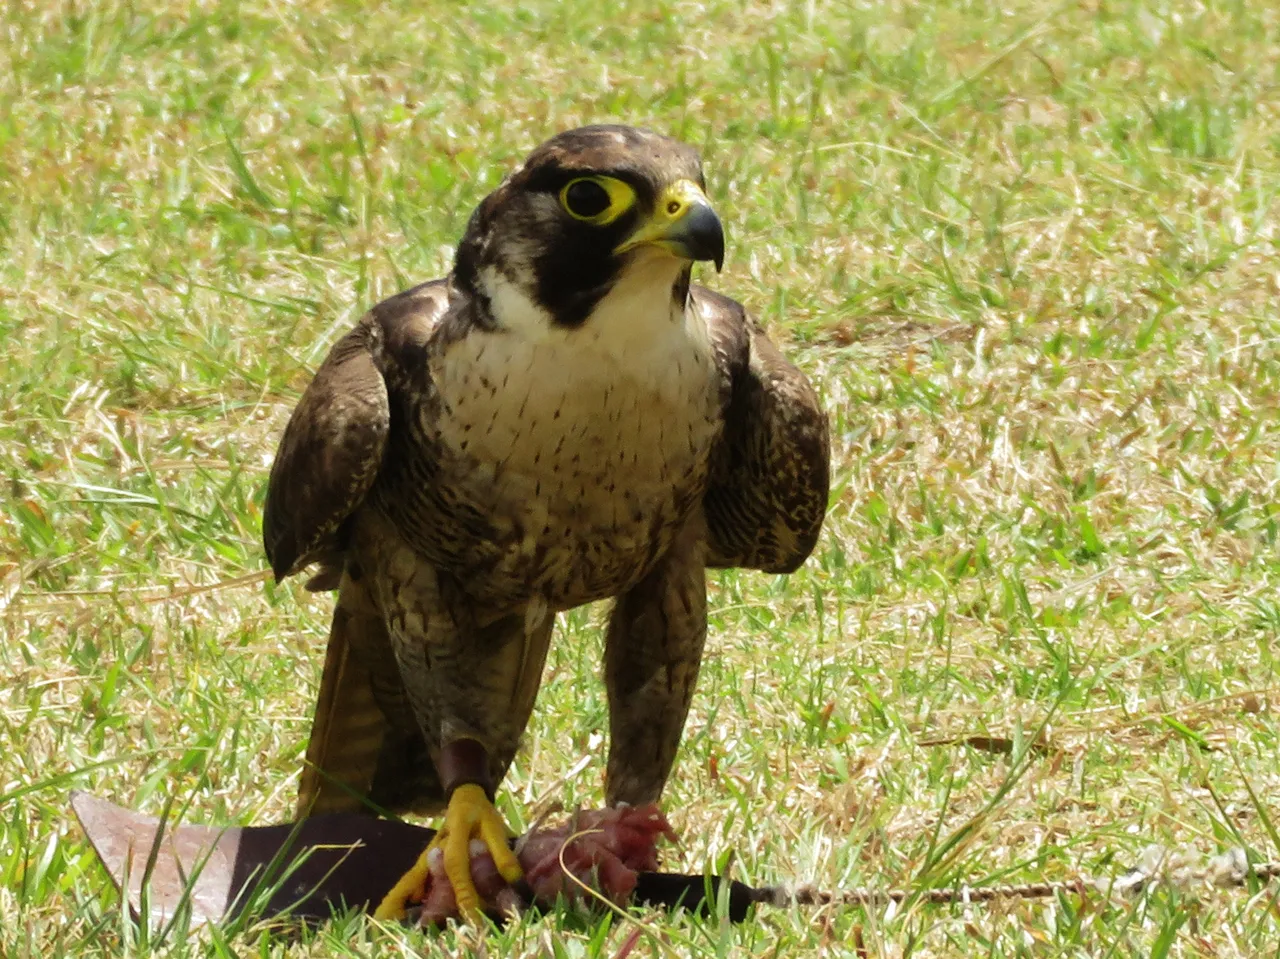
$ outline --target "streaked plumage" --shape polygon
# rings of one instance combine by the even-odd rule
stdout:
[[[820,529],[829,484],[826,420],[811,387],[737,303],[690,282],[691,259],[722,256],[720,227],[701,195],[701,169],[693,150],[656,135],[623,127],[590,127],[560,135],[544,145],[476,210],[450,275],[382,301],[334,346],[292,415],[271,473],[263,538],[277,579],[319,563],[312,585],[340,591],[299,803],[305,812],[359,807],[364,800],[389,810],[435,811],[445,800],[435,765],[443,745],[459,739],[479,741],[487,752],[491,790],[504,776],[532,710],[556,611],[614,596],[604,670],[612,714],[607,799],[636,803],[656,799],[667,779],[693,691],[706,633],[705,567],[733,565],[789,573],[808,557]]]

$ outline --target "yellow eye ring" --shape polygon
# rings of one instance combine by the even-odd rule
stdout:
[[[573,218],[592,225],[602,226],[611,223],[630,209],[636,203],[636,193],[630,185],[614,177],[602,176],[588,176],[572,179],[561,189],[559,196],[561,206]]]

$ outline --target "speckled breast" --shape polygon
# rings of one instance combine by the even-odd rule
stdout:
[[[476,336],[453,346],[453,353],[433,371],[435,401],[408,424],[403,462],[415,464],[379,499],[411,545],[479,601],[507,608],[539,594],[555,607],[565,608],[621,592],[637,581],[667,549],[705,491],[710,453],[720,428],[716,374],[712,358],[695,350],[676,351],[659,370],[648,364],[627,369],[583,362],[582,354],[557,342],[530,344]]]

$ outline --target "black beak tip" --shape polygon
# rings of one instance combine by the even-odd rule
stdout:
[[[722,268],[725,251],[725,237],[720,219],[709,206],[699,206],[690,213],[687,221],[684,225],[685,239],[689,252],[694,259],[714,262],[718,273]]]

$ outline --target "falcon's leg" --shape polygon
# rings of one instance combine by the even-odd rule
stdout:
[[[618,598],[610,618],[605,651],[605,676],[609,699],[611,737],[606,779],[606,799],[611,806],[620,802],[639,804],[658,800],[665,785],[678,747],[699,670],[706,635],[705,526],[700,513],[687,524],[667,554],[645,578]]]
[[[445,868],[463,914],[476,912],[481,904],[470,875],[470,840],[482,840],[503,877],[511,883],[521,877],[520,865],[507,845],[507,828],[493,804],[495,791],[514,755],[531,713],[547,650],[554,615],[544,602],[501,615],[478,607],[452,579],[442,575],[409,548],[388,524],[374,520],[361,523],[356,540],[372,588],[383,611],[408,698],[432,755],[447,802],[446,818],[431,846],[443,851]],[[417,866],[387,897],[378,911],[380,918],[402,915],[404,903],[426,877],[426,852]]]

